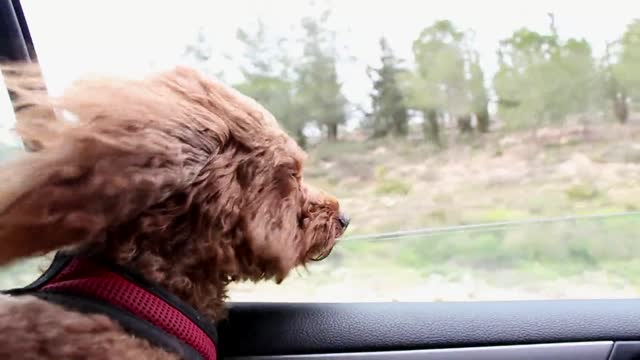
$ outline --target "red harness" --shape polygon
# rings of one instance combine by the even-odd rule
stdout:
[[[8,291],[9,295],[33,295],[81,312],[105,314],[117,321],[128,331],[136,336],[144,338],[155,344],[189,359],[216,360],[216,334],[215,327],[192,308],[171,294],[122,268],[103,265],[89,258],[58,254],[49,269],[35,282],[27,287]]]

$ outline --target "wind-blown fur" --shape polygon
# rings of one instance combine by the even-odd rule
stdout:
[[[336,199],[303,183],[304,152],[282,131],[271,114],[251,99],[184,66],[142,80],[93,78],[76,82],[62,97],[52,98],[45,96],[37,73],[25,65],[6,68],[15,74],[5,81],[17,96],[18,133],[38,149],[0,168],[0,264],[65,247],[73,247],[127,267],[174,293],[214,321],[223,318],[227,284],[236,280],[283,280],[292,268],[328,253],[344,230],[338,218],[341,213]],[[43,359],[54,358],[140,358],[139,354],[149,351],[147,358],[173,356],[152,348],[144,341],[127,337],[116,324],[101,316],[80,315],[33,298],[17,299],[0,298],[0,358]],[[116,355],[107,344],[128,348]],[[67,353],[52,351],[49,345],[67,349]]]

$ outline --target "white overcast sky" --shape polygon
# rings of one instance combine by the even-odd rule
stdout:
[[[57,91],[74,78],[88,72],[105,72],[132,75],[141,75],[155,68],[163,68],[181,62],[181,55],[187,42],[194,40],[198,27],[204,27],[209,34],[214,51],[221,54],[238,55],[242,50],[235,38],[237,28],[253,24],[260,17],[270,27],[284,32],[304,14],[309,11],[305,0],[177,0],[173,1],[153,0],[22,0],[39,56],[52,90]],[[333,25],[339,30],[340,42],[349,45],[349,55],[355,57],[356,61],[341,67],[341,74],[347,96],[353,101],[366,101],[369,85],[364,70],[365,64],[375,64],[378,56],[378,38],[385,34],[398,56],[409,58],[411,43],[421,29],[439,19],[451,19],[459,28],[473,28],[476,33],[476,46],[479,51],[486,70],[491,74],[496,68],[495,51],[499,40],[508,36],[516,29],[524,26],[544,32],[548,29],[548,12],[554,12],[561,37],[583,37],[590,41],[597,54],[602,54],[605,42],[619,38],[628,23],[640,16],[640,1],[632,0],[580,1],[558,0],[437,0],[333,0]],[[228,73],[233,73],[234,64],[228,62],[213,65]]]

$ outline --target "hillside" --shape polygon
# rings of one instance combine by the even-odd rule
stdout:
[[[305,177],[310,182],[337,195],[352,218],[351,230],[328,259],[296,273],[282,284],[237,284],[230,293],[234,300],[331,301],[485,300],[490,299],[627,297],[640,295],[640,244],[635,240],[640,228],[640,215],[533,224],[477,231],[439,233],[384,240],[362,240],[363,235],[384,232],[465,224],[488,223],[556,216],[634,212],[640,209],[640,124],[571,125],[510,133],[449,139],[449,146],[439,149],[420,140],[402,141],[348,142],[319,145],[311,149]],[[0,287],[23,283],[34,276],[37,261],[8,267],[0,276]]]
[[[421,300],[462,300],[617,297],[638,296],[640,288],[640,244],[636,240],[640,227],[640,216],[632,213],[640,209],[640,125],[581,125],[577,124],[488,136],[450,139],[447,148],[437,149],[421,141],[324,144],[312,150],[306,176],[307,180],[336,194],[353,219],[350,231],[328,260],[294,276],[281,286],[245,284],[238,285],[232,295],[236,300],[398,301]],[[455,232],[387,240],[349,240],[348,236],[453,225],[487,223],[571,215],[614,214],[632,211],[630,215],[609,218],[524,225],[485,231]]]

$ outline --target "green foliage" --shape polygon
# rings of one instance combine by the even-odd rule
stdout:
[[[307,142],[304,133],[305,127],[312,124],[324,130],[330,140],[336,140],[338,125],[345,123],[347,102],[342,92],[337,72],[337,55],[335,51],[335,35],[326,25],[329,15],[328,11],[317,17],[304,18],[301,23],[304,34],[302,55],[298,57],[291,53],[290,39],[283,37],[274,37],[268,33],[263,23],[259,21],[256,29],[252,32],[240,28],[236,37],[243,43],[245,50],[241,69],[244,80],[235,86],[242,92],[252,97],[271,111],[278,120],[303,146]]]
[[[444,42],[445,34],[439,30],[447,24],[445,31],[449,31],[452,26],[449,22],[441,21],[423,30],[418,38],[413,42],[413,53],[415,65],[413,72],[403,77],[410,108],[426,111],[431,109],[440,110],[445,107],[447,98],[445,93],[438,87],[442,80],[455,75],[456,70],[451,57],[455,57],[455,51],[450,44]],[[447,40],[455,39],[457,32],[447,36]]]
[[[464,70],[465,61],[462,46],[464,34],[458,31],[450,21],[442,20],[423,30],[413,44],[414,59],[416,64],[415,75],[413,81],[411,103],[416,109],[431,109],[444,110],[454,113],[465,113],[469,111],[469,100],[466,93],[466,80]]]
[[[602,107],[602,79],[592,55],[591,47],[585,40],[571,39],[563,41],[559,38],[552,23],[550,34],[542,34],[523,28],[514,32],[511,37],[501,41],[499,49],[499,69],[493,80],[494,89],[499,99],[499,115],[512,127],[527,126],[564,120],[567,115],[596,110]]]
[[[382,251],[380,243],[370,243],[371,248],[365,247],[366,241],[361,241],[357,256],[366,258],[369,251],[384,253],[384,257],[393,259],[397,266],[426,269],[434,271],[445,266],[492,270],[497,268],[520,270],[539,277],[542,271],[550,277],[557,277],[559,273],[566,275],[597,269],[615,270],[619,275],[623,275],[621,264],[637,261],[634,255],[640,249],[634,235],[640,225],[638,218],[630,217],[588,221],[577,223],[571,221],[556,223],[516,226],[503,229],[472,232],[458,232],[419,236],[396,240]],[[640,272],[625,275],[632,278]]]
[[[302,131],[304,124],[303,118],[300,113],[302,111],[296,102],[295,95],[295,91],[292,82],[281,77],[255,74],[246,78],[245,82],[236,85],[236,89],[253,98],[267,108],[275,117],[284,128],[300,142],[304,144],[305,140]]]
[[[484,211],[479,218],[479,222],[496,222],[509,221],[528,218],[529,214],[520,210],[515,209],[499,208],[495,208]]]
[[[398,179],[380,179],[376,187],[376,193],[378,194],[389,195],[393,194],[402,195],[406,195],[410,192],[411,188],[410,184],[409,184]]]
[[[620,41],[621,49],[618,62],[615,65],[613,71],[616,78],[624,88],[628,89],[629,93],[637,100],[640,100],[640,19],[637,19],[627,27],[627,29]]]
[[[463,31],[448,20],[439,20],[423,29],[412,45],[413,59],[411,68],[403,69],[384,39],[380,41],[381,65],[367,70],[373,84],[371,112],[361,120],[361,126],[371,131],[374,138],[391,134],[403,137],[409,132],[409,109],[422,116],[424,134],[438,145],[442,144],[443,122],[449,119],[457,121],[460,132],[471,131],[474,118],[477,131],[489,132],[491,92],[496,94],[498,109],[497,115],[509,127],[532,127],[562,121],[571,115],[594,114],[613,104],[614,113],[621,122],[625,122],[640,97],[640,19],[630,23],[618,42],[612,43],[607,56],[596,61],[589,43],[583,39],[560,38],[553,19],[548,32],[540,33],[524,28],[517,30],[508,38],[501,41],[498,48],[499,68],[491,82],[493,89],[488,89],[484,71],[477,51],[473,48],[474,34],[472,30]],[[330,141],[337,138],[338,126],[346,121],[349,106],[338,75],[338,65],[343,55],[337,48],[336,33],[329,25],[330,11],[326,10],[317,15],[303,18],[300,24],[302,38],[293,38],[288,35],[276,37],[269,33],[261,21],[252,32],[241,28],[236,35],[245,47],[243,59],[239,61],[244,79],[236,87],[266,106],[292,135],[305,143],[304,130],[310,126],[320,129]],[[187,46],[185,56],[205,64],[213,62],[214,53],[205,33],[200,30],[194,43]]]
[[[282,126],[304,146],[306,142],[303,131],[305,125],[304,106],[300,103],[296,89],[296,74],[290,70],[292,61],[284,47],[285,39],[279,38],[272,39],[266,31],[263,23],[260,20],[254,33],[242,29],[238,30],[237,37],[243,44],[245,48],[244,57],[244,62],[241,69],[244,77],[244,82],[235,85],[238,90],[253,98],[264,106],[272,113]]]
[[[337,142],[333,143],[321,143],[312,149],[313,160],[334,161],[344,159],[350,155],[357,155],[370,152],[375,149],[376,145],[374,142]]]
[[[608,92],[613,104],[614,113],[620,122],[626,122],[629,115],[629,101],[640,102],[640,18],[630,24],[618,43],[618,50],[616,54],[617,61],[611,65],[610,52],[607,53],[607,59],[609,74]]]
[[[213,68],[212,63],[217,54],[214,53],[212,44],[207,34],[201,27],[197,32],[194,43],[187,44],[182,55],[184,59],[192,62],[192,66],[207,74],[214,76],[218,78],[223,78],[224,76],[223,72],[218,69]]]
[[[209,42],[207,37],[205,33],[202,29],[199,29],[194,43],[188,44],[185,49],[184,56],[189,57],[193,57],[196,61],[201,62],[205,62],[209,60],[212,56],[212,46]]]
[[[443,114],[447,114],[458,120],[458,128],[464,132],[471,130],[471,116],[474,115],[478,121],[478,129],[483,132],[489,131],[488,94],[484,82],[484,73],[480,65],[478,54],[471,45],[472,34],[459,31],[449,20],[440,20],[423,30],[413,44],[413,50],[415,69],[401,77],[403,88],[407,96],[407,103],[410,108],[421,111],[424,116],[424,126],[425,134],[439,144],[440,140],[440,127],[439,120]]]
[[[382,166],[377,167],[375,172],[376,180],[376,188],[375,190],[377,194],[390,195],[394,194],[399,195],[407,195],[411,190],[411,185],[399,179],[388,176],[388,170]]]
[[[489,98],[485,84],[485,79],[484,72],[479,62],[478,56],[476,52],[471,52],[468,59],[469,63],[469,75],[468,86],[471,97],[471,111],[476,115],[478,130],[484,133],[489,131],[489,113],[488,108]]]
[[[325,129],[329,141],[335,141],[337,137],[338,126],[346,121],[346,107],[348,103],[342,92],[342,86],[338,79],[337,70],[337,60],[335,34],[329,30],[326,23],[330,15],[330,11],[325,11],[319,18],[309,17],[302,19],[302,26],[304,30],[304,45],[303,54],[300,62],[296,64],[298,96],[300,102],[304,104],[305,115],[320,127]]]
[[[572,185],[567,188],[565,192],[569,199],[576,201],[590,200],[596,198],[600,195],[600,191],[593,185],[588,183],[578,183]]]
[[[372,111],[366,120],[366,126],[371,128],[374,138],[384,137],[390,133],[395,136],[403,137],[407,135],[408,131],[408,111],[404,101],[404,96],[399,88],[398,79],[398,74],[402,71],[399,67],[399,62],[395,57],[386,40],[383,37],[380,41],[381,53],[381,66],[378,68],[369,69],[368,74],[373,82],[373,92],[371,95],[372,107]]]

